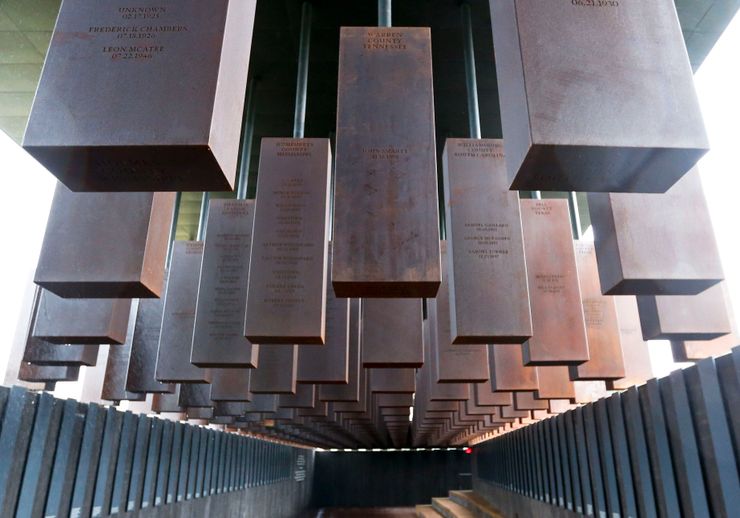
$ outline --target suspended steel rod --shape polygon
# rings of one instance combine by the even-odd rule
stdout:
[[[463,31],[464,56],[467,96],[470,138],[481,139],[481,134],[480,117],[478,95],[475,58],[473,33],[472,28],[471,9],[468,2],[464,2],[461,7]]]
[[[207,216],[209,204],[210,196],[209,192],[203,192],[200,210],[196,240],[201,241],[205,236]]]
[[[575,239],[580,239],[583,235],[580,219],[578,201],[577,197],[576,192],[569,192],[569,209],[571,220],[573,232]]]
[[[244,115],[244,123],[241,147],[241,159],[239,167],[239,174],[236,198],[242,200],[246,199],[249,182],[249,175],[253,140],[255,111],[254,109],[256,84],[254,80],[250,80],[247,86]]]
[[[168,270],[171,260],[172,254],[173,244],[176,238],[176,233],[179,216],[180,206],[182,194],[179,191],[176,195],[169,237],[168,252],[167,251],[166,267]]]
[[[378,27],[392,27],[392,0],[378,0]]]
[[[311,33],[312,7],[309,2],[304,2],[302,8],[299,48],[298,66],[295,105],[293,136],[295,138],[303,138],[305,133],[305,125],[307,98],[307,90],[309,66],[310,45]]]

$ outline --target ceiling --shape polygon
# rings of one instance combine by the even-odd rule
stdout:
[[[249,196],[254,196],[260,139],[266,136],[291,136],[292,132],[298,46],[302,0],[260,0],[258,3],[249,77],[256,83],[255,98],[256,109],[253,152],[250,163]],[[58,9],[61,0],[0,0],[0,128],[20,143]],[[397,26],[427,26],[432,28],[432,41],[438,154],[442,151],[445,138],[468,136],[468,128],[463,57],[460,0],[405,0],[394,4],[393,24]],[[377,21],[377,5],[376,1],[314,0],[306,124],[306,137],[332,137],[336,113],[336,103],[339,27],[345,25],[375,25]],[[696,70],[740,6],[740,0],[675,0],[692,65]],[[482,132],[483,138],[498,138],[501,134],[488,0],[470,0],[473,24]],[[191,239],[196,236],[201,194],[186,192],[183,196],[177,235],[179,239]],[[584,201],[581,214],[588,218]]]

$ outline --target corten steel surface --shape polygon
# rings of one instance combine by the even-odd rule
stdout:
[[[442,280],[437,295],[435,299],[427,299],[428,317],[430,323],[433,327],[431,332],[436,332],[436,338],[432,342],[434,349],[431,354],[436,355],[435,369],[432,373],[432,381],[443,383],[475,383],[489,380],[488,363],[488,345],[469,344],[453,344],[451,340],[450,284],[449,269],[447,261],[448,250],[446,241],[442,241],[440,245],[442,260]]]
[[[256,343],[300,343],[323,344],[325,337],[325,313],[327,278],[328,230],[331,155],[329,139],[289,139],[267,138],[262,140],[256,201],[245,327],[244,335]]]
[[[727,347],[732,347],[739,343],[735,335],[730,334],[722,337],[711,340],[701,341],[703,340],[690,341],[672,340],[670,342],[672,357],[674,362],[697,362],[703,359],[713,357],[727,353]]]
[[[588,202],[594,234],[602,293],[614,295],[688,295],[697,294],[722,280],[724,276],[706,200],[704,196],[698,169],[694,168],[665,194],[617,194],[589,193]]]
[[[411,368],[371,368],[366,370],[367,372],[369,390],[373,393],[389,393],[393,394],[404,393],[411,393],[415,392],[415,371]]]
[[[296,394],[298,359],[298,345],[271,344],[260,347],[259,367],[253,370],[250,390],[255,394],[271,393],[278,394]]]
[[[194,408],[208,408],[213,407],[214,403],[210,398],[210,392],[211,388],[209,384],[197,383],[183,383],[180,387],[179,397],[178,402],[180,406],[185,407],[189,409]]]
[[[247,79],[256,0],[235,1],[221,0],[205,3],[195,0],[177,2],[149,0],[125,0],[112,4],[93,4],[85,0],[66,0],[61,8],[24,138],[24,148],[72,190],[79,191],[224,191],[233,188],[238,156],[245,88]],[[142,16],[130,11],[143,8],[152,8]]]
[[[575,400],[575,390],[574,385],[570,378],[569,366],[542,366],[536,367],[537,373],[538,387],[536,391],[536,397],[543,399],[564,399]]]
[[[521,418],[531,418],[531,412],[527,410],[517,410],[512,406],[503,406],[499,415],[504,419]]]
[[[244,402],[230,401],[219,401],[214,404],[213,409],[213,413],[214,417],[234,417],[243,415],[248,410],[248,403]]]
[[[359,391],[358,399],[355,401],[342,401],[332,402],[333,409],[338,412],[365,412],[367,407],[368,393],[372,394],[369,390],[369,378],[368,373],[369,371],[361,367],[359,371]]]
[[[316,386],[309,384],[299,384],[296,389],[296,394],[281,394],[278,398],[278,404],[280,408],[288,408],[292,409],[297,408],[313,408],[316,402]]]
[[[37,382],[42,383],[49,383],[71,381],[78,381],[80,366],[42,366],[21,362],[18,373],[18,379],[22,381],[33,383]]]
[[[377,393],[372,396],[378,408],[408,408],[413,405],[413,396],[410,394],[387,394]]]
[[[532,330],[518,193],[508,191],[502,140],[447,139],[443,157],[444,174],[450,303],[450,320],[452,344],[464,344],[520,343],[532,336]]]
[[[22,361],[36,365],[45,366],[95,366],[97,361],[99,346],[87,344],[83,345],[64,345],[52,344],[36,339],[31,338],[27,341],[23,356]]]
[[[174,241],[171,261],[164,300],[163,313],[154,378],[161,382],[174,383],[206,383],[210,381],[210,374],[208,370],[195,366],[190,362],[198,287],[198,279],[203,253],[203,241]]]
[[[100,394],[101,399],[117,402],[123,400],[140,401],[144,401],[147,395],[144,393],[129,392],[126,387],[133,339],[135,334],[136,317],[138,310],[138,302],[131,306],[128,323],[126,339],[123,345],[112,345],[108,347],[106,366],[101,396]]]
[[[115,345],[109,346],[105,373],[101,395],[101,399],[114,402],[119,402],[124,400],[131,401],[145,401],[147,394],[130,392],[126,390],[126,380],[130,349],[130,345]]]
[[[125,343],[131,304],[131,299],[64,299],[46,290],[41,290],[38,313],[33,328],[33,336],[48,342],[59,344],[120,344]]]
[[[341,27],[340,36],[339,75],[337,105],[334,228],[333,236],[335,249],[332,265],[332,282],[339,297],[412,297],[435,297],[440,281],[439,230],[430,29],[424,28]]]
[[[252,393],[251,400],[246,406],[248,413],[275,413],[278,408],[278,394],[256,394]]]
[[[244,327],[254,211],[254,200],[213,199],[209,204],[203,255],[200,274],[191,356],[191,363],[201,367],[257,367],[259,348],[244,337]]]
[[[529,365],[564,364],[579,364],[589,359],[589,354],[576,265],[567,200],[521,200],[523,230],[533,327],[533,337],[523,344],[524,362]]]
[[[549,410],[548,399],[539,399],[535,397],[535,392],[516,392],[513,394],[514,398],[514,408],[518,410]]]
[[[466,415],[480,416],[491,415],[495,413],[495,411],[492,407],[488,406],[479,406],[475,403],[474,399],[469,399],[465,401],[459,401],[458,404],[461,412],[464,409]]]
[[[155,373],[162,319],[162,315],[164,303],[164,299],[141,299],[138,304],[133,340],[129,359],[128,372],[126,380],[126,390],[131,392],[150,393],[172,393],[175,389],[175,385],[160,383],[155,378]]]
[[[629,2],[556,0],[545,2],[537,0],[490,0],[497,75],[508,170],[512,189],[599,192],[664,192],[695,164],[709,147],[693,83],[692,73],[673,1]]]
[[[215,401],[249,401],[250,395],[250,384],[252,369],[242,368],[219,368],[213,370],[210,388],[210,400]]]
[[[424,345],[422,327],[422,303],[420,299],[386,299],[373,298],[362,300],[361,308],[362,318],[361,338],[362,344],[362,363],[365,368],[418,368],[424,363]]]
[[[163,292],[165,261],[175,198],[175,193],[73,193],[61,184],[57,184],[34,279],[35,283],[64,298],[140,298],[159,297]]]
[[[437,383],[435,378],[437,369],[437,355],[432,352],[437,348],[435,341],[437,337],[436,333],[432,331],[434,324],[428,317],[423,323],[422,327],[425,345],[424,350],[424,365],[418,370],[420,385],[427,390],[428,399],[432,401],[451,401],[464,400],[469,398],[471,394],[468,383]]]
[[[489,358],[491,382],[491,386],[494,391],[532,391],[538,389],[537,371],[535,367],[524,365],[522,347],[524,346],[517,344],[497,344],[489,346]]]
[[[361,328],[360,323],[360,299],[350,299],[348,366],[348,384],[340,384],[318,385],[318,396],[320,401],[345,401],[354,402],[359,400],[360,394],[360,372],[363,367],[361,362],[360,339]]]
[[[152,396],[152,411],[158,413],[180,413],[185,411],[185,409],[179,406],[179,394],[181,386],[176,384],[174,392],[170,393],[154,393]]]
[[[298,383],[312,383],[347,384],[349,380],[350,299],[342,298],[336,298],[332,287],[329,283],[326,288],[326,309],[325,345],[299,345],[297,379]]]
[[[512,393],[510,392],[494,392],[490,380],[486,382],[474,384],[472,386],[475,404],[480,407],[487,406],[501,406],[513,404]]]
[[[678,340],[711,340],[733,332],[725,301],[722,283],[712,287],[697,295],[655,296],[638,296],[637,301],[643,338],[647,340],[661,339]]]
[[[575,242],[576,261],[589,349],[589,360],[577,366],[571,366],[571,378],[575,380],[603,380],[624,378],[625,373],[624,360],[616,308],[614,297],[602,295],[600,288],[596,255],[593,243],[581,240]]]
[[[632,296],[614,296],[616,306],[622,350],[624,361],[625,375],[622,379],[605,381],[607,388],[611,390],[624,390],[634,385],[640,385],[653,377],[648,345],[643,339],[642,335],[636,298]]]
[[[213,408],[207,407],[196,407],[192,408],[186,408],[186,416],[188,420],[208,420],[213,418],[214,416]]]

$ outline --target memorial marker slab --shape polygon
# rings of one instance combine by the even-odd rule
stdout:
[[[362,316],[361,340],[362,344],[362,363],[365,368],[419,368],[424,362],[424,346],[422,326],[422,304],[420,299],[373,299],[363,299],[361,306]]]
[[[252,369],[227,368],[221,368],[212,370],[212,378],[210,388],[210,399],[213,401],[249,401]]]
[[[514,400],[513,403],[516,410],[549,410],[548,399],[539,399],[534,390],[530,392],[514,392],[513,395]]]
[[[732,329],[726,306],[722,285],[716,285],[697,295],[673,296],[638,296],[637,301],[643,337],[646,340],[668,339],[673,340],[711,340],[731,333]]]
[[[152,397],[152,411],[158,413],[181,413],[186,411],[179,404],[179,394],[181,389],[181,385],[175,385],[175,390],[171,393],[154,393]]]
[[[161,383],[155,379],[155,372],[162,320],[164,299],[139,299],[133,338],[129,359],[128,370],[126,378],[126,390],[130,392],[151,393],[172,393],[176,390],[174,385]]]
[[[99,345],[63,345],[51,344],[32,338],[26,344],[22,361],[36,365],[45,366],[63,365],[72,366],[95,366],[97,361]]]
[[[57,184],[35,275],[34,283],[63,298],[143,298],[160,297],[163,291],[165,263],[169,235],[176,194],[147,192],[127,193],[74,193],[61,184]]]
[[[213,410],[213,414],[214,418],[223,417],[234,417],[244,415],[248,410],[249,406],[249,402],[221,401],[215,403]]]
[[[411,393],[415,392],[415,373],[413,369],[407,368],[372,368],[367,370],[369,390],[373,393],[389,393],[393,394],[404,393]]]
[[[451,269],[448,265],[447,259],[448,253],[446,241],[442,241],[440,245],[442,260],[442,280],[436,298],[427,300],[427,305],[430,325],[436,324],[431,332],[436,332],[436,339],[432,341],[435,349],[431,352],[436,356],[435,369],[432,373],[432,380],[439,383],[474,383],[486,381],[489,377],[488,364],[488,349],[487,345],[469,344],[453,344],[451,338],[451,319],[450,278],[448,273]]]
[[[298,384],[295,395],[287,394],[281,394],[278,399],[278,404],[280,408],[288,408],[292,409],[299,408],[312,408],[316,402],[316,389],[315,385],[309,384]]]
[[[612,295],[691,295],[700,293],[722,280],[724,276],[698,169],[693,169],[665,194],[620,194],[590,193],[587,199],[593,228],[602,293]]]
[[[589,360],[577,366],[571,366],[571,378],[575,380],[597,380],[620,379],[624,377],[625,371],[621,339],[614,297],[601,295],[595,249],[593,243],[581,240],[575,243],[577,269],[588,342]]]
[[[146,400],[146,394],[130,392],[126,390],[126,380],[130,351],[130,343],[125,345],[115,346],[110,346],[108,353],[104,380],[101,395],[101,399],[109,401],[117,402],[125,400],[130,401],[142,401]]]
[[[150,0],[91,6],[84,0],[65,1],[58,18],[24,138],[24,148],[73,191],[224,191],[233,188],[238,155],[244,93],[246,87],[256,1],[217,0],[207,4],[193,0],[164,4]],[[111,92],[115,92],[116,102],[111,102]]]
[[[406,410],[413,405],[413,398],[411,394],[389,394],[377,393],[372,395],[378,408],[405,408]]]
[[[664,192],[695,164],[708,149],[708,140],[704,129],[685,46],[674,3],[668,0],[647,3],[516,0],[490,0],[503,130],[511,188],[517,190],[640,192]],[[666,101],[666,84],[671,86],[670,102]],[[591,44],[595,36],[602,42],[596,49]]]
[[[278,394],[256,394],[252,393],[252,398],[247,407],[247,411],[251,413],[276,413],[278,406]]]
[[[34,365],[29,363],[21,362],[18,374],[18,380],[35,383],[49,383],[71,381],[78,381],[80,366],[44,366]]]
[[[562,399],[575,400],[575,390],[574,385],[570,378],[569,367],[565,366],[543,366],[541,367],[536,367],[538,384],[536,392],[536,397],[543,399]]]
[[[642,338],[638,309],[635,297],[629,296],[615,296],[614,300],[616,305],[622,351],[624,359],[625,376],[617,380],[606,380],[606,387],[610,390],[625,390],[634,385],[640,385],[653,377],[648,345]]]
[[[337,384],[346,384],[349,380],[350,300],[345,298],[340,299],[335,297],[331,285],[328,285],[326,299],[326,318],[325,345],[321,346],[311,345],[298,345],[298,359],[297,382],[316,384],[322,383]]]
[[[200,367],[221,367],[226,368],[239,367],[252,368],[257,366],[259,348],[244,337],[244,327],[254,213],[254,200],[213,199],[209,204],[207,220],[207,233],[205,237],[196,308],[191,357],[191,363]]]
[[[360,371],[363,369],[361,361],[361,345],[360,341],[361,327],[361,314],[360,299],[350,299],[349,337],[348,380],[348,384],[345,385],[341,384],[319,385],[319,401],[343,401],[354,402],[359,401],[360,393]]]
[[[443,157],[444,172],[450,308],[450,323],[452,344],[465,344],[521,343],[532,336],[532,330],[518,193],[509,191],[504,158],[503,141],[490,139],[447,139]]]
[[[189,420],[211,420],[214,416],[214,409],[211,407],[195,407],[191,408],[186,408],[186,418]]]
[[[567,200],[521,200],[522,221],[533,327],[533,337],[522,345],[524,361],[527,365],[578,364],[588,360],[589,354],[576,265]]]
[[[171,262],[165,295],[155,374],[155,380],[168,383],[206,383],[210,381],[210,374],[208,370],[193,365],[190,361],[192,346],[200,266],[203,255],[203,241],[174,241]]]
[[[295,139],[267,138],[262,140],[255,212],[245,329],[244,334],[255,343],[299,343],[324,344],[327,276],[328,230],[331,155],[329,139]]]
[[[513,404],[513,397],[511,392],[494,392],[492,388],[490,380],[482,383],[473,384],[474,390],[474,400],[476,405],[481,407],[498,406],[504,406]]]
[[[298,351],[298,345],[272,344],[260,347],[259,362],[259,367],[252,371],[250,391],[255,394],[295,394],[297,385]]]
[[[737,334],[733,332],[722,337],[706,341],[671,341],[672,354],[675,362],[697,362],[703,359],[713,357],[717,357],[728,353],[731,349],[740,345],[740,339]]]
[[[33,337],[56,344],[121,344],[125,342],[131,303],[131,299],[64,299],[46,290],[41,290],[38,311],[33,328]]]
[[[510,392],[519,391],[532,391],[538,389],[537,371],[535,367],[524,365],[522,345],[516,344],[497,344],[489,346],[489,356],[491,383],[493,390]]]
[[[423,323],[422,327],[425,345],[424,350],[424,358],[425,362],[418,372],[422,388],[427,390],[429,400],[434,401],[452,401],[465,400],[470,397],[470,385],[466,383],[437,383],[435,377],[437,357],[433,352],[437,347],[434,343],[437,334],[431,331],[434,324],[428,317]]]
[[[214,403],[210,397],[210,385],[206,384],[184,383],[180,386],[178,402],[180,406],[188,408],[188,411],[193,408],[208,408],[213,407]]]
[[[431,37],[429,28],[342,27],[340,31],[339,79],[337,107],[336,166],[334,221],[334,253],[331,279],[338,297],[435,297],[440,281],[439,232],[431,47]]]

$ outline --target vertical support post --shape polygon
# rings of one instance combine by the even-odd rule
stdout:
[[[378,0],[378,27],[392,27],[392,0]]]
[[[172,255],[173,244],[176,238],[176,231],[179,218],[179,214],[182,194],[179,191],[176,195],[172,220],[170,231],[168,249],[166,263],[166,269],[169,269],[170,264]]]
[[[583,234],[580,220],[578,204],[577,196],[576,192],[569,192],[569,206],[572,226],[575,239],[581,239]]]
[[[201,241],[205,236],[207,217],[208,209],[210,198],[210,194],[207,192],[203,192],[200,210],[198,226],[196,241]]]
[[[463,29],[463,41],[467,96],[470,137],[476,139],[481,139],[481,132],[476,70],[472,26],[471,9],[469,4],[466,0],[461,6],[461,10]]]
[[[240,200],[246,199],[249,182],[249,174],[254,132],[254,127],[255,111],[254,107],[256,94],[256,80],[250,80],[247,86],[246,94],[243,131],[241,147],[241,158],[239,166],[239,174],[237,188],[236,198]]]
[[[312,11],[312,7],[310,3],[306,1],[302,5],[301,25],[299,47],[298,66],[293,136],[295,138],[303,138],[305,133],[305,123],[307,99],[307,90],[309,63]]]

